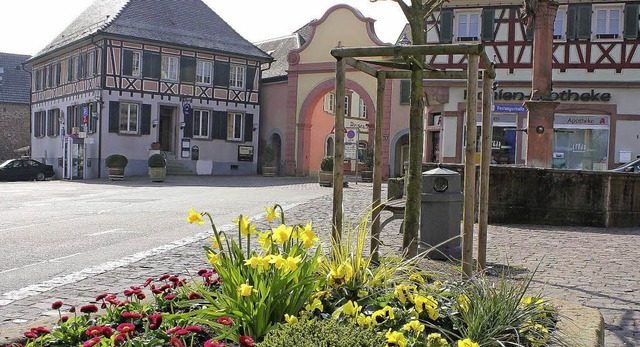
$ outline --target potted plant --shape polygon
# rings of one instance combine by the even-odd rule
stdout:
[[[333,184],[333,167],[334,163],[333,156],[325,156],[322,160],[320,164],[320,170],[318,173],[319,186],[331,187]]]
[[[150,156],[148,160],[149,176],[152,182],[161,182],[165,181],[166,175],[166,160],[161,154],[157,154],[157,153]]]
[[[264,150],[263,155],[263,165],[262,170],[263,176],[268,177],[274,177],[277,172],[276,158],[274,149],[271,145],[267,145]]]
[[[158,142],[153,142],[151,145],[151,149],[154,150],[160,150],[161,146],[162,145]]]
[[[363,169],[361,173],[362,182],[373,182],[373,174],[374,156],[372,147],[368,147],[362,151],[362,159]]]
[[[109,168],[109,180],[122,180],[124,177],[124,170],[128,163],[128,159],[124,155],[118,154],[112,154],[106,158],[105,162],[105,166]]]

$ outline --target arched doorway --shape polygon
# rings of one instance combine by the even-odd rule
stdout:
[[[391,177],[395,177],[404,176],[404,163],[409,160],[409,141],[408,128],[396,134],[391,144],[390,152],[390,171]]]
[[[268,142],[272,147],[275,154],[275,160],[277,167],[277,175],[279,176],[283,175],[284,168],[282,162],[283,155],[282,154],[282,139],[279,133],[275,133],[270,136]]]

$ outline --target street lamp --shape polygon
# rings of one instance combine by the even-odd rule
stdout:
[[[404,33],[402,39],[399,40],[398,43],[401,46],[410,46],[412,42],[411,41],[407,36],[406,33]]]

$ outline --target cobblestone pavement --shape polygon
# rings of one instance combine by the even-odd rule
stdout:
[[[578,303],[600,310],[605,320],[605,346],[640,346],[640,271],[637,266],[640,237],[640,228],[607,229],[578,227],[534,226],[502,226],[490,225],[488,232],[488,252],[487,257],[489,265],[531,271],[537,268],[533,283],[547,296]],[[25,328],[44,320],[51,320],[56,313],[50,310],[51,303],[56,300],[78,305],[85,304],[101,292],[118,293],[132,285],[139,285],[147,278],[169,273],[186,275],[208,265],[201,247],[209,242],[205,240],[192,243],[80,281],[74,284],[67,285],[0,307],[0,344],[6,341],[6,337],[14,338],[19,336]],[[313,221],[315,230],[330,231],[332,190],[326,187],[326,195],[296,206],[285,212],[288,222],[300,222]],[[351,182],[344,192],[345,221],[356,221],[358,217],[371,203],[371,184]],[[396,248],[403,243],[399,231],[400,221],[393,221],[384,228],[381,237],[384,242]],[[383,218],[389,217],[389,212],[383,212]],[[265,224],[259,225],[258,229],[264,229]],[[230,221],[219,221],[221,225]]]

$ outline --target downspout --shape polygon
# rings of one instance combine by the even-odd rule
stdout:
[[[106,67],[105,63],[106,55],[106,39],[103,39],[102,46],[94,42],[95,35],[92,35],[91,42],[94,46],[98,47],[101,51],[100,68],[100,82],[99,86],[100,96],[96,103],[98,107],[98,131],[98,165],[97,169],[98,173],[98,178],[101,179],[102,157],[102,121],[103,123],[102,111],[104,102],[102,98],[102,93],[105,80]]]

